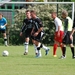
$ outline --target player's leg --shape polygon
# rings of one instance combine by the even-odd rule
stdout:
[[[62,31],[60,31],[59,43],[60,47],[61,47],[62,55],[63,55],[62,43],[63,38],[64,34],[64,32]]]
[[[58,46],[58,42],[55,41],[53,47],[53,56],[56,57],[57,57],[56,52]]]
[[[68,42],[69,42],[72,54],[72,58],[74,59],[75,57],[74,50],[73,39],[74,38],[70,39],[70,36],[71,32],[69,32],[68,35],[69,35],[69,39]]]
[[[24,44],[25,50],[24,55],[27,55],[28,53],[28,49],[29,41],[29,37],[26,37],[25,39],[25,43]]]
[[[41,47],[45,50],[46,53],[44,54],[47,55],[50,49],[50,48],[42,44],[41,43]]]
[[[62,54],[63,56],[63,51],[62,46],[63,48],[62,43],[59,44],[61,48]]]
[[[33,44],[34,46],[35,51],[35,55],[39,54],[38,53],[38,52],[37,48],[35,44]]]
[[[66,44],[68,44],[68,39],[69,37],[67,33],[63,39],[62,43],[62,47],[63,55],[62,54],[61,59],[66,58]]]
[[[45,55],[47,55],[50,49],[41,43],[40,43],[38,47],[39,48],[43,48],[45,51],[46,52]],[[37,40],[40,41],[41,41],[44,35],[43,34],[45,33],[41,32],[37,37]]]
[[[70,46],[72,54],[72,58],[75,59],[75,53],[74,55],[75,50],[74,52],[74,48],[73,44],[70,44]]]
[[[41,57],[42,56],[40,48],[38,48],[40,44],[41,43],[37,41],[33,39],[32,38],[33,45],[34,43],[35,49],[36,57]]]
[[[2,32],[3,34],[5,46],[8,46],[7,41],[6,31],[4,29]]]
[[[55,32],[54,40],[53,51],[53,56],[56,57],[57,57],[56,52],[58,45],[58,39],[59,41],[57,34],[58,36],[58,32]]]

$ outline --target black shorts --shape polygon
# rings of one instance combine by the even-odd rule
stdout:
[[[37,41],[40,42],[41,42],[42,39],[44,35],[44,32],[40,32],[36,37],[32,35],[31,36],[32,39]]]
[[[6,30],[0,30],[0,33],[6,33]]]
[[[27,29],[25,32],[25,38],[27,38],[31,36],[31,33],[32,29]]]
[[[65,36],[63,40],[63,44],[73,44],[73,42],[70,38],[70,36],[71,32],[69,31],[68,31]]]

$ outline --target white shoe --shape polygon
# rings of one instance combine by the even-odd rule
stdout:
[[[60,58],[61,59],[65,59],[67,57],[62,55]]]
[[[42,56],[39,52],[36,56],[36,58],[38,58],[42,57]]]

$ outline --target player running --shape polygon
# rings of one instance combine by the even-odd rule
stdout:
[[[56,52],[58,45],[60,45],[62,51],[62,41],[64,32],[63,29],[62,21],[57,17],[57,13],[56,12],[52,12],[52,14],[51,15],[54,20],[54,21],[56,28],[55,32],[54,41],[53,52],[53,56],[56,57],[57,57]],[[63,55],[63,52],[62,53]]]
[[[0,31],[3,35],[5,44],[5,46],[8,46],[7,41],[6,30],[7,22],[6,18],[4,18],[2,13],[0,13]]]
[[[24,42],[25,50],[24,55],[27,55],[28,53],[28,48],[30,37],[33,26],[32,28],[32,21],[31,14],[29,10],[27,10],[26,13],[27,19],[26,17],[23,21],[23,25],[20,33],[20,36],[22,36],[24,31],[25,35],[25,44]],[[35,47],[36,53],[37,51]],[[34,44],[34,46],[35,46],[35,45]]]
[[[47,55],[49,50],[49,48],[43,45],[41,42],[44,32],[43,31],[43,25],[41,20],[39,20],[41,19],[36,16],[36,13],[33,9],[31,12],[31,16],[33,20],[33,28],[31,33],[32,41],[36,46],[38,51],[38,53],[36,57],[41,57],[40,48],[46,49],[45,50],[46,54],[44,55]]]

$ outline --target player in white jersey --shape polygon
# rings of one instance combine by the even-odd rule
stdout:
[[[54,20],[55,25],[56,29],[55,32],[54,39],[53,52],[53,56],[56,57],[57,57],[56,52],[58,45],[60,45],[62,51],[62,40],[64,32],[63,33],[63,28],[62,21],[57,17],[57,13],[56,12],[52,12],[52,14],[51,15]]]

